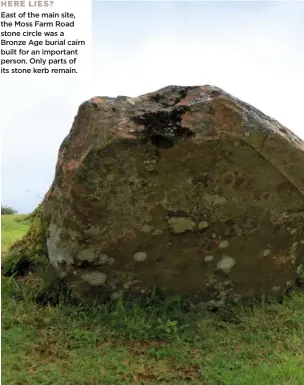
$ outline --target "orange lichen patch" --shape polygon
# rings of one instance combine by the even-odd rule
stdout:
[[[67,195],[73,198],[79,198],[81,194],[82,195],[85,196],[87,193],[87,191],[81,184],[77,183],[72,183],[74,184],[69,184],[67,187]]]
[[[80,166],[82,162],[82,159],[73,159],[65,163],[64,167],[62,167],[63,172],[65,175],[72,172]]]
[[[179,101],[176,105],[177,106],[189,106],[191,103],[192,102],[201,97],[201,93],[199,89],[196,93],[192,93],[188,95]]]
[[[77,156],[77,158],[81,157],[81,154],[87,152],[90,145],[88,139],[88,132],[84,130],[80,131],[79,129],[80,132],[78,132],[74,140],[73,139],[73,144],[71,145],[70,152],[68,153],[72,154],[73,157]]]
[[[66,161],[62,164],[61,168],[64,176],[67,177],[74,173],[75,171],[75,170],[79,169],[82,164],[84,159],[87,155],[88,151],[81,153],[78,158],[74,158],[68,161]]]
[[[209,140],[219,139],[221,132],[221,125],[219,121],[214,119],[214,116],[206,112],[196,111],[190,111],[183,114],[181,118],[181,122],[182,126],[190,129],[194,132],[198,134],[197,136],[197,140],[199,143],[199,137],[206,141]]]
[[[131,132],[132,133],[124,132],[120,132],[115,134],[119,135],[120,138],[125,139],[133,139],[133,140],[137,138],[135,134]]]
[[[123,241],[135,239],[137,236],[136,232],[134,231],[126,231],[116,237],[114,237],[107,241],[107,246],[113,246],[118,244],[122,242]]]
[[[206,113],[198,111],[188,111],[190,112],[185,112],[181,117],[181,125],[190,129],[195,132],[198,131],[200,127],[204,121],[210,121],[210,124],[212,124],[212,120],[210,120],[210,115]]]
[[[229,171],[227,172],[223,175],[223,181],[224,185],[233,185],[235,181],[235,174],[232,172]]]
[[[209,115],[203,112],[185,112],[181,117],[181,123],[183,127],[187,127],[193,129],[202,121],[206,119],[209,119]]]
[[[217,239],[215,240],[214,241],[215,249],[220,249],[220,245],[222,241]]]
[[[113,134],[117,134],[117,127],[111,127],[109,131]]]
[[[186,249],[185,249],[181,252],[184,254],[190,254],[195,253],[201,251],[202,247],[198,246],[190,248]]]
[[[245,184],[246,180],[246,179],[243,175],[238,174],[236,175],[235,176],[234,186],[236,187],[239,187]]]
[[[111,238],[105,239],[100,243],[100,241],[98,241],[98,245],[99,244],[101,248],[109,248],[116,247],[125,242],[128,241],[135,239],[137,236],[136,232],[134,231],[126,231],[116,236]]]
[[[89,100],[92,102],[98,104],[105,104],[108,99],[109,98],[104,97],[102,98],[98,97],[94,97]]]
[[[216,112],[212,119],[213,122],[216,126],[221,127],[221,131],[233,135],[237,136],[243,134],[242,121],[242,117],[238,109],[234,103],[225,98],[219,97],[212,100],[209,105],[213,107]]]
[[[117,121],[116,127],[117,129],[120,133],[124,132],[125,134],[130,133],[130,134],[133,133],[143,131],[145,128],[145,126],[140,124],[136,123],[130,119],[125,117],[121,118],[121,116]],[[140,113],[136,116],[140,116],[141,115]]]
[[[286,255],[287,254],[282,254],[274,257],[272,258],[275,260],[275,264],[280,265],[284,265],[291,262],[292,263],[294,263],[296,260],[296,256],[294,254],[290,254]]]

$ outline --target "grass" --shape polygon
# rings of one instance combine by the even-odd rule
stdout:
[[[107,385],[163,384],[182,385],[304,385],[304,295],[296,292],[281,304],[277,302],[261,303],[254,306],[245,305],[210,313],[203,305],[186,311],[178,302],[165,303],[152,296],[144,302],[125,302],[117,301],[100,306],[90,307],[69,302],[62,298],[57,306],[43,305],[37,301],[40,283],[35,277],[30,276],[20,279],[2,278],[2,380],[5,385]],[[12,230],[17,238],[26,229],[23,223],[12,217],[2,223],[2,242],[5,250],[14,237],[7,234]]]
[[[27,215],[1,215],[2,222],[1,226],[2,230],[1,239],[2,253],[5,253],[14,242],[22,237],[28,229]]]

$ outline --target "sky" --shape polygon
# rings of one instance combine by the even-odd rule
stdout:
[[[59,146],[64,138],[68,134],[80,103],[94,96],[112,96],[125,95],[133,97],[170,85],[215,85],[249,103],[277,120],[304,139],[303,97],[304,81],[304,2],[228,2],[182,2],[178,1],[164,2],[112,2],[94,1],[92,5],[92,41],[90,47],[91,63],[86,77],[78,81],[74,78],[33,80],[20,78],[14,84],[1,80],[0,102],[7,118],[1,122],[2,140],[2,203],[12,206],[22,213],[31,212],[41,200],[53,181]]]

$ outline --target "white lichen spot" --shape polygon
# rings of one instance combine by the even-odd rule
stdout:
[[[209,203],[215,205],[220,205],[226,203],[226,198],[221,196],[217,194],[206,194],[208,193],[204,194],[204,200],[205,200]]]
[[[134,98],[128,98],[126,99],[129,104],[134,105],[135,105],[136,102],[135,102]]]
[[[297,275],[301,275],[304,274],[304,265],[302,264],[298,266],[296,270]]]
[[[304,240],[302,240],[301,239],[300,244],[304,244]]]
[[[198,223],[198,229],[200,230],[205,229],[209,227],[209,225],[207,221],[202,221]]]
[[[134,185],[138,185],[139,186],[141,182],[139,178],[137,178],[134,174],[132,177],[131,175],[128,179],[128,181],[134,183]]]
[[[295,229],[291,229],[290,232],[291,235],[295,235],[297,232],[297,230]]]
[[[216,308],[220,308],[225,306],[225,299],[224,297],[222,298],[209,300],[207,303],[209,306]]]
[[[92,249],[84,249],[79,252],[77,256],[77,259],[81,261],[88,261],[90,262],[97,258],[95,251]]]
[[[90,236],[94,236],[92,237],[99,235],[101,231],[101,228],[97,226],[98,227],[96,227],[93,226],[88,229],[84,231],[85,234]]]
[[[250,135],[250,133],[249,132],[245,132],[244,135],[245,137],[249,137]]]
[[[263,256],[266,257],[271,254],[271,250],[269,249],[267,249],[263,251]]]
[[[103,264],[108,263],[112,265],[114,263],[114,259],[105,254],[100,254],[99,256],[99,260],[101,264]]]
[[[169,219],[168,222],[171,228],[174,233],[182,233],[188,230],[192,230],[195,226],[196,224],[190,218],[182,217],[173,217]]]
[[[216,238],[216,234],[214,232],[212,235],[213,240],[214,239]]]
[[[153,230],[153,226],[151,226],[147,224],[146,224],[142,226],[140,230],[142,231],[140,232],[148,233],[152,231]]]
[[[87,282],[91,285],[94,286],[98,286],[103,284],[106,282],[106,278],[107,278],[106,274],[101,272],[93,272],[89,273],[86,273],[82,275],[82,279]]]
[[[142,262],[146,260],[147,258],[147,253],[145,252],[139,252],[135,253],[133,257],[135,261],[140,262]]]
[[[161,235],[165,232],[164,231],[160,229],[157,229],[153,231],[152,235],[156,236]]]
[[[234,266],[236,262],[234,258],[229,256],[223,256],[223,257],[217,264],[217,269],[220,270],[226,274],[228,274],[233,266]]]
[[[115,179],[115,174],[108,174],[106,177],[106,178],[109,182],[113,182]]]
[[[48,229],[49,236],[46,241],[47,245],[48,254],[49,260],[53,266],[57,267],[63,262],[66,264],[71,264],[75,261],[68,247],[66,249],[64,244],[60,240],[62,229],[52,222]]]
[[[226,240],[222,240],[224,241],[220,242],[219,247],[219,249],[223,249],[229,247],[229,242]]]
[[[213,261],[214,257],[215,256],[209,255],[208,255],[204,257],[204,261],[207,263]]]

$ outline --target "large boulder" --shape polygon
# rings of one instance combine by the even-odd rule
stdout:
[[[146,295],[156,289],[165,296],[177,295],[195,302],[210,301],[217,303],[262,295],[281,295],[293,284],[304,261],[304,145],[302,140],[280,124],[248,104],[213,86],[178,87],[171,86],[136,98],[121,97],[95,97],[81,105],[70,132],[60,147],[55,179],[41,206],[40,212],[48,223],[45,237],[49,261],[60,275],[70,283],[74,294],[84,299]]]

